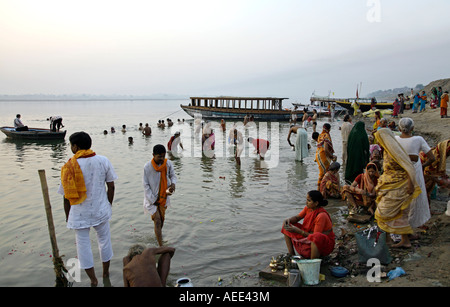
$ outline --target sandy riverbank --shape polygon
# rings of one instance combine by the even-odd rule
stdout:
[[[393,260],[388,266],[382,266],[382,271],[386,273],[397,267],[402,267],[407,274],[389,281],[386,277],[378,283],[368,281],[367,276],[368,267],[358,264],[358,255],[354,233],[367,226],[363,224],[359,225],[347,222],[336,226],[335,232],[337,237],[335,251],[322,262],[321,273],[325,275],[325,280],[315,287],[440,287],[446,287],[450,286],[450,243],[450,216],[445,215],[447,202],[450,198],[450,191],[446,189],[438,189],[437,197],[431,201],[431,209],[434,214],[426,224],[426,230],[416,230],[419,235],[418,239],[412,241],[412,247],[408,249],[389,249]],[[411,117],[415,123],[415,134],[423,136],[431,147],[435,146],[438,142],[450,138],[450,118],[444,119],[440,118],[438,109],[428,109],[423,113],[413,114],[410,110],[406,110],[402,117]],[[262,279],[255,276],[249,276],[245,273],[240,276],[236,276],[235,280],[230,283],[231,286],[268,286],[285,287],[284,283]],[[351,272],[346,278],[336,278],[331,275],[329,268],[334,265],[345,266]],[[364,118],[366,125],[373,125],[373,118]],[[447,173],[450,173],[450,158],[447,162]],[[363,119],[360,117],[356,117],[353,122]],[[343,209],[341,213],[345,216],[347,210]],[[281,250],[279,254],[287,252]],[[268,256],[268,263],[272,255]],[[394,121],[398,124],[399,118]],[[344,209],[346,204],[342,203]]]

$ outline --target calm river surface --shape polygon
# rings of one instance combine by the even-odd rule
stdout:
[[[188,104],[189,100],[148,100],[137,101],[0,101],[0,126],[12,126],[16,114],[21,113],[24,124],[30,127],[48,127],[47,117],[61,114],[67,133],[65,141],[40,143],[8,140],[2,133],[0,142],[0,286],[54,286],[54,275],[49,236],[38,170],[43,168],[46,172],[59,250],[64,260],[77,257],[74,232],[66,228],[62,197],[57,193],[61,168],[72,155],[68,139],[71,133],[83,130],[89,133],[93,140],[92,150],[109,158],[118,176],[111,223],[111,231],[114,256],[111,262],[110,277],[113,286],[122,287],[122,260],[131,245],[140,242],[152,247],[157,245],[150,216],[144,213],[142,177],[144,164],[152,158],[152,149],[155,144],[166,144],[175,131],[180,131],[185,150],[180,158],[173,160],[178,181],[176,193],[172,196],[163,231],[163,238],[167,245],[177,248],[172,260],[169,282],[173,284],[177,278],[188,276],[196,286],[217,286],[219,276],[225,285],[244,272],[255,275],[267,266],[271,257],[287,251],[280,229],[283,219],[297,214],[304,207],[307,191],[316,189],[318,169],[314,161],[315,145],[313,141],[309,156],[303,163],[294,161],[294,153],[286,140],[289,123],[260,123],[241,130],[247,136],[269,138],[272,147],[265,161],[261,162],[248,145],[242,156],[242,164],[239,168],[233,159],[232,148],[225,142],[229,132],[222,133],[217,122],[212,122],[216,135],[216,158],[201,157],[200,136],[195,134],[192,119],[180,108],[179,104]],[[341,154],[340,120],[332,123],[332,136],[335,150],[339,158]],[[96,272],[101,278],[101,264],[96,246],[95,231],[91,231]],[[327,208],[337,224],[342,201],[334,201]],[[153,134],[147,139],[137,130],[140,122],[150,124]],[[173,127],[162,129],[155,127],[158,120],[168,118],[175,122]],[[82,272],[81,281],[73,286],[90,286],[87,276]],[[109,130],[113,125],[117,133],[104,135],[103,130]],[[319,119],[318,132],[327,119]],[[128,145],[128,136],[134,137],[134,144]],[[123,124],[128,128],[126,134],[120,131]],[[185,118],[186,122],[178,125],[177,120]],[[308,128],[308,135],[311,140],[312,129]],[[232,128],[232,122],[227,122],[227,129]]]

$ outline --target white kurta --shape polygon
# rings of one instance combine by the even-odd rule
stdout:
[[[154,204],[158,199],[160,184],[160,174],[162,173],[156,171],[153,166],[151,160],[145,164],[144,169],[143,181],[144,191],[144,199],[143,206],[150,214],[154,214],[158,208]],[[167,169],[167,185],[176,184],[177,180],[172,162],[168,159],[166,163]],[[170,198],[171,197],[167,196],[166,203],[166,208],[170,207]]]
[[[81,229],[99,225],[104,222],[109,220],[112,215],[112,210],[111,205],[107,197],[107,193],[105,183],[114,181],[118,178],[111,163],[106,157],[100,155],[96,155],[88,158],[82,158],[76,159],[79,165],[83,174],[84,179],[87,192],[86,191],[87,196],[86,200],[80,204],[71,206],[67,224],[67,227],[71,229]],[[61,183],[58,190],[59,194],[64,195],[64,190]]]
[[[303,128],[298,128],[297,131],[296,135],[295,150],[295,160],[298,161],[303,161],[304,158],[308,157],[309,152],[308,149],[308,138],[306,130]]]
[[[412,228],[416,228],[421,226],[427,222],[431,217],[431,213],[430,213],[424,178],[422,165],[419,157],[417,162],[412,162],[415,168],[416,174],[416,179],[422,191],[420,195],[412,201],[410,205],[409,218],[409,223]],[[424,139],[420,136],[414,136],[410,138],[402,138],[396,135],[396,139],[402,146],[409,155],[419,155],[420,151],[422,151],[427,154],[431,149]]]

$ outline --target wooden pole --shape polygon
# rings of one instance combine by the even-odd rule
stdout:
[[[59,254],[58,246],[57,245],[55,229],[53,221],[51,206],[49,196],[47,183],[45,174],[45,170],[38,170],[39,175],[40,179],[44,202],[48,225],[48,227],[52,249],[53,257],[54,270],[56,275],[56,286],[63,287],[68,287],[68,281],[66,277],[63,272],[67,272],[67,270],[64,266],[63,262]]]

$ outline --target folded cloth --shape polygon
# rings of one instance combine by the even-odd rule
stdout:
[[[166,158],[162,164],[158,166],[154,160],[153,158],[151,162],[155,171],[160,172],[160,182],[159,195],[159,199],[158,199],[160,207],[165,207],[167,198],[167,191],[166,191],[168,187],[167,184],[167,160]]]

